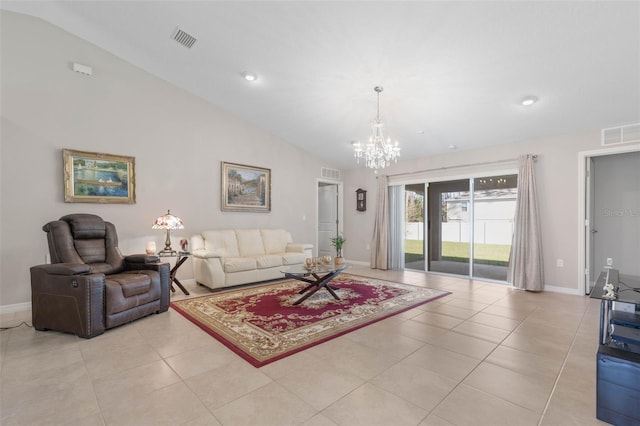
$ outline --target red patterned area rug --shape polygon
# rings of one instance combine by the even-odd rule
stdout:
[[[259,367],[370,324],[449,294],[448,292],[347,274],[343,274],[330,281],[341,300],[334,299],[326,289],[322,289],[296,307],[292,304],[301,296],[297,293],[307,284],[294,280],[290,280],[264,285],[232,290],[205,296],[172,302],[170,306],[253,365]]]

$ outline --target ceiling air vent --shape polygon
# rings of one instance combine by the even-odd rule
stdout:
[[[602,129],[602,139],[601,143],[603,146],[607,146],[631,143],[640,142],[640,123]]]
[[[178,28],[177,28],[172,37],[172,39],[183,45],[188,48],[191,48],[194,44],[196,42],[196,38]]]
[[[321,171],[321,175],[323,178],[327,178],[336,180],[340,180],[341,176],[341,174],[340,170],[330,169],[322,166]]]

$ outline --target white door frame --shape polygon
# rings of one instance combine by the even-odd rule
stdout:
[[[588,257],[586,232],[590,232],[590,226],[586,222],[588,216],[587,213],[587,192],[589,189],[589,181],[587,178],[587,160],[591,157],[604,156],[623,153],[636,152],[640,152],[640,145],[633,146],[613,147],[609,147],[596,150],[584,151],[578,153],[578,220],[578,246],[579,251],[578,264],[578,294],[582,295],[586,294],[588,275],[587,270],[587,258]]]
[[[338,191],[338,233],[341,234],[343,233],[343,181],[338,181],[320,178],[319,177],[316,181],[314,190],[316,194],[315,219],[315,248],[314,253],[318,254],[317,253],[319,248],[319,237],[318,233],[319,219],[318,210],[319,212],[319,199],[318,190],[320,183],[330,184],[333,185],[337,185]]]

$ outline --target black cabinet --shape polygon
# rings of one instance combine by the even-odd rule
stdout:
[[[631,312],[612,309],[614,302],[625,303],[627,308],[633,308],[638,309],[640,305],[640,294],[635,289],[640,287],[640,283],[631,282],[621,283],[617,270],[610,270],[609,281],[616,288],[615,297],[609,298],[603,296],[603,288],[606,277],[605,272],[601,275],[591,293],[591,297],[601,299],[600,328],[600,341],[597,357],[597,419],[619,426],[640,424],[640,314],[637,310]]]
[[[640,354],[614,348],[604,345],[600,345],[597,356],[597,419],[616,425],[640,425]]]

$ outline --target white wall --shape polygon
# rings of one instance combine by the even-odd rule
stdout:
[[[0,306],[30,302],[29,267],[44,262],[48,251],[42,225],[66,214],[78,212],[95,213],[114,223],[118,230],[121,250],[126,254],[143,252],[147,241],[152,240],[163,248],[164,232],[151,230],[152,221],[169,209],[184,220],[186,229],[172,234],[175,248],[179,239],[208,228],[243,227],[282,227],[291,231],[296,241],[314,243],[316,230],[316,182],[322,166],[332,167],[248,124],[212,105],[145,72],[93,45],[39,19],[3,11],[1,15],[1,140],[0,179],[1,188],[0,227]],[[132,205],[63,203],[62,148],[135,156],[137,203]],[[268,213],[220,212],[220,164],[221,160],[269,168],[272,172],[272,211]],[[73,72],[70,64],[75,61],[92,66],[94,73],[89,77]],[[192,278],[190,262],[182,267],[181,274]]]
[[[142,252],[150,239],[162,248],[165,234],[150,229],[152,220],[168,209],[185,220],[186,230],[172,234],[175,241],[207,228],[242,227],[283,227],[291,230],[297,241],[314,243],[316,216],[316,182],[322,166],[336,168],[322,162],[212,105],[145,72],[91,44],[37,19],[4,11],[0,13],[1,94],[0,167],[0,307],[30,301],[29,267],[44,262],[47,249],[42,225],[65,214],[77,212],[96,213],[117,224],[122,252]],[[599,148],[599,130],[581,133],[471,151],[463,151],[400,163],[384,172],[393,174],[445,167],[455,168],[431,173],[431,178],[463,174],[480,168],[455,169],[456,165],[489,162],[528,153],[539,154],[536,169],[544,235],[546,285],[578,290],[577,152]],[[62,148],[135,156],[136,162],[137,203],[131,206],[63,203]],[[351,260],[368,262],[377,195],[376,180],[372,171],[361,167],[344,172],[344,212],[345,256]],[[272,212],[265,214],[220,212],[220,165],[221,160],[264,167],[272,169]],[[368,190],[367,212],[355,212],[355,189]],[[92,65],[95,74],[88,78],[70,70],[72,61]],[[556,268],[556,258],[564,259],[564,268]],[[189,263],[180,272],[190,278]]]
[[[455,167],[471,164],[487,163],[515,158],[519,155],[529,153],[538,155],[535,167],[543,230],[543,251],[546,286],[558,287],[561,291],[578,292],[580,277],[578,270],[578,215],[578,152],[600,148],[600,133],[598,129],[581,133],[496,146],[488,149],[463,151],[411,161],[401,162],[382,172],[391,176],[399,174],[417,172],[422,170],[439,169],[432,172],[423,173],[421,178],[431,180],[453,176],[459,177],[482,171],[502,170],[506,166],[499,164],[474,167]],[[345,230],[347,258],[362,261],[369,261],[370,251],[365,248],[371,242],[377,193],[376,179],[373,171],[361,168],[345,171],[345,211],[355,210],[355,189],[362,188],[370,192],[369,210],[356,216],[345,214]],[[419,182],[418,178],[414,175],[391,178],[404,183]],[[556,259],[563,259],[564,267],[557,267]]]

